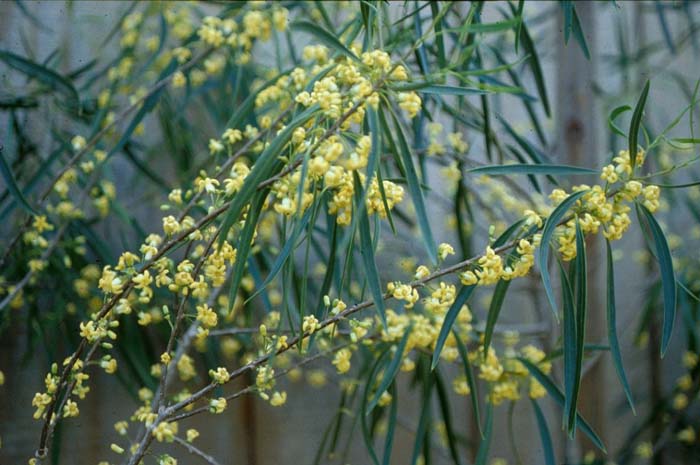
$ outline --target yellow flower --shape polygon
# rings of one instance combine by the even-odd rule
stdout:
[[[402,284],[399,282],[390,282],[387,286],[388,291],[392,293],[393,297],[398,300],[402,300],[406,302],[405,306],[406,310],[412,308],[419,299],[418,291],[408,284]]]
[[[208,328],[215,327],[218,323],[218,317],[216,313],[205,303],[196,307],[197,311],[197,320],[201,323],[203,327]]]
[[[195,429],[191,428],[186,431],[186,438],[188,442],[192,442],[201,434]]]
[[[178,425],[176,422],[172,422],[162,421],[153,429],[152,434],[155,439],[159,442],[172,442],[178,430]]]
[[[600,178],[605,181],[609,183],[615,183],[618,179],[618,175],[615,169],[615,165],[609,164],[603,168]]]
[[[654,455],[652,443],[648,442],[643,442],[639,443],[635,449],[635,454],[639,457],[645,459],[651,458]]]
[[[216,399],[212,399],[209,404],[209,410],[211,413],[218,414],[222,413],[225,410],[227,406],[227,402],[225,398],[221,397]]]
[[[178,71],[173,74],[172,80],[172,84],[173,88],[181,88],[185,86],[187,82],[187,78],[186,77],[182,71]]]
[[[225,367],[219,367],[215,370],[210,370],[209,373],[210,377],[214,380],[215,383],[220,384],[225,384],[230,379],[230,375]]]
[[[693,352],[687,351],[683,354],[683,366],[689,369],[693,369],[698,364],[699,358],[698,354]]]
[[[456,394],[464,396],[469,395],[471,392],[469,385],[465,376],[461,376],[454,379],[453,382],[453,389]]]
[[[285,404],[287,399],[287,393],[283,391],[284,392],[276,392],[278,391],[274,392],[270,399],[270,405],[275,406],[273,407],[281,406]]]
[[[67,418],[68,417],[77,417],[79,414],[79,410],[76,402],[72,401],[73,400],[68,400],[64,406],[63,411],[63,416]]]
[[[124,449],[116,444],[112,443],[110,446],[110,449],[114,452],[118,454],[122,454],[124,453]]]
[[[336,352],[333,362],[337,369],[338,373],[345,373],[349,371],[350,367],[350,361],[352,353],[349,349],[345,348]]]
[[[399,102],[399,106],[405,111],[411,119],[415,117],[421,109],[422,102],[420,97],[414,92],[403,92],[398,95]]]
[[[42,233],[45,231],[50,231],[54,229],[53,225],[48,222],[45,215],[38,215],[34,217],[33,227],[38,233]]]
[[[116,272],[112,271],[110,265],[104,267],[103,271],[102,276],[99,280],[98,287],[108,294],[117,294],[121,293],[123,284],[121,279],[117,276]]]
[[[446,243],[441,243],[438,247],[438,256],[441,260],[445,260],[445,259],[448,255],[452,255],[456,254],[454,249],[450,244]]]
[[[302,332],[311,334],[316,331],[319,327],[319,323],[317,319],[314,315],[308,315],[303,318]]]
[[[678,440],[685,443],[690,444],[694,443],[696,439],[696,432],[692,426],[689,426],[684,429],[678,432],[677,435]]]
[[[425,278],[430,275],[430,271],[429,270],[426,266],[422,265],[420,265],[416,270],[415,275],[414,273],[414,278],[419,280]]]

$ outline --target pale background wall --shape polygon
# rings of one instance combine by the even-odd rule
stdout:
[[[204,432],[198,445],[226,464],[267,464],[288,463],[290,457],[305,459],[299,462],[309,464],[340,395],[332,387],[319,391],[304,385],[290,385],[288,406],[276,410],[254,399],[237,400],[225,415],[197,419],[191,424]],[[568,48],[561,47],[562,38],[550,30],[561,27],[554,18],[533,27],[536,37],[546,38],[539,47],[555,115],[548,128],[549,152],[557,160],[595,167],[608,153],[606,120],[609,109],[593,104],[590,77],[603,87],[620,85],[606,63],[597,58],[593,63],[583,62],[573,39]],[[64,71],[80,65],[81,57],[110,52],[96,49],[102,38],[129,4],[125,2],[94,2],[26,1],[26,8],[42,22],[51,26],[55,34],[37,33],[13,2],[0,2],[0,48],[28,55],[27,46],[41,59],[58,47],[67,51],[58,68]],[[39,424],[31,419],[31,396],[42,383],[43,360],[27,364],[22,360],[26,328],[16,328],[0,337],[0,368],[6,373],[6,384],[0,390],[0,465],[23,463],[37,444]],[[112,380],[95,375],[88,400],[81,405],[82,416],[65,424],[61,463],[92,463],[113,457],[107,446],[116,437],[112,425],[135,405]],[[620,2],[618,11],[606,5],[578,1],[577,5],[594,57],[603,57],[616,52],[613,23],[622,19],[630,39],[649,42],[662,38],[653,13],[648,15],[640,28],[640,8],[651,9],[650,2]],[[629,414],[619,415],[622,398],[609,357],[604,356],[587,374],[584,408],[607,440],[610,450],[617,450],[632,419]],[[643,278],[620,283],[620,334],[629,376],[640,405],[648,398],[649,375],[647,352],[632,349],[632,331],[642,300]],[[515,424],[518,447],[526,463],[541,463],[539,437],[528,403],[516,407]],[[531,323],[544,303],[530,298],[529,286],[539,287],[536,279],[510,293],[503,311],[504,324]],[[419,399],[402,387],[400,428],[395,443],[394,463],[408,463],[418,412],[411,404]],[[650,72],[654,80],[650,101],[663,103],[658,120],[667,122],[671,114],[686,104],[666,73]],[[493,455],[511,458],[506,429],[506,406],[498,409]],[[696,56],[687,51],[670,59],[669,67],[688,75],[698,74]],[[455,399],[454,421],[459,430],[473,432],[467,399]],[[559,411],[546,400],[549,423],[559,455],[564,450]],[[647,73],[642,73],[616,104],[633,103]],[[672,350],[664,367],[664,383],[672,382],[679,355]],[[359,434],[352,448],[350,463],[368,463]],[[631,259],[617,264],[621,277],[641,275],[637,265]],[[582,139],[564,137],[572,117],[583,127]],[[509,103],[499,109],[513,121],[524,117],[519,104],[511,108]],[[550,2],[527,3],[528,17],[555,6]],[[599,334],[602,341],[601,314],[594,309],[590,339]],[[554,343],[556,331],[529,337],[545,345]],[[675,15],[668,16],[672,32],[686,25]],[[435,464],[450,463],[446,452],[434,456]],[[481,148],[478,138],[467,134],[476,151]],[[146,220],[151,212],[135,206],[140,217]],[[454,240],[447,231],[439,231],[438,238]],[[200,463],[197,458],[187,458],[182,454],[183,463]],[[0,118],[0,137],[4,137],[5,120]],[[612,386],[612,395],[602,392],[603,385]],[[29,121],[31,131],[45,129]],[[397,253],[412,245],[397,244]],[[568,451],[575,457],[578,452],[575,446]],[[676,346],[682,339],[676,333]]]

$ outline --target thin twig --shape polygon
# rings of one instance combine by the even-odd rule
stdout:
[[[220,463],[211,456],[205,453],[199,449],[189,442],[177,436],[174,436],[174,442],[182,446],[189,452],[194,455],[198,456],[204,460],[208,463],[212,465],[220,465]]]

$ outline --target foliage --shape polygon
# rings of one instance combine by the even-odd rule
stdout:
[[[80,414],[92,377],[115,374],[139,405],[114,426],[119,439],[104,441],[110,461],[176,463],[174,457],[185,450],[212,464],[217,461],[196,446],[197,431],[187,426],[191,416],[223,414],[241,395],[256,395],[274,408],[287,402],[285,384],[301,377],[303,366],[325,358],[342,395],[339,412],[329,412],[329,435],[318,442],[317,463],[328,463],[360,434],[372,463],[390,463],[400,408],[398,396],[407,380],[420,398],[411,463],[428,463],[436,447],[431,422],[440,416],[446,453],[454,463],[488,463],[498,408],[530,399],[547,464],[556,462],[541,398],[551,397],[563,410],[562,426],[572,438],[578,429],[603,453],[625,462],[633,450],[611,451],[578,409],[586,362],[609,350],[625,399],[634,411],[634,387],[628,382],[618,339],[616,285],[630,277],[615,275],[617,253],[635,247],[630,231],[639,229],[647,240],[644,257],[653,273],[638,333],[641,340],[662,319],[660,354],[668,354],[675,335],[687,338],[686,371],[669,399],[659,399],[630,442],[641,456],[660,453],[673,438],[697,451],[690,407],[700,385],[697,334],[700,270],[696,255],[675,256],[681,239],[670,233],[669,212],[686,208],[699,224],[694,125],[699,83],[692,82],[687,107],[659,133],[646,118],[656,81],[621,100],[612,92],[599,90],[611,103],[609,164],[584,167],[557,163],[549,156],[543,118],[552,114],[544,71],[523,2],[497,4],[436,2],[393,4],[366,1],[350,5],[321,2],[201,4],[130,4],[103,46],[118,41],[118,53],[109,63],[102,56],[71,72],[59,73],[51,62],[0,49],[0,60],[13,78],[13,97],[1,100],[14,132],[0,158],[5,188],[0,197],[6,237],[1,250],[0,319],[5,333],[21,321],[31,330],[31,349],[44,348],[48,372],[32,403],[40,432],[31,463],[49,461],[59,425]],[[552,311],[535,316],[562,334],[555,344],[527,342],[499,325],[515,287],[539,285]],[[602,235],[606,243],[607,345],[586,338],[592,272],[588,262]],[[49,120],[51,149],[45,154],[23,127],[41,107],[67,118]],[[561,2],[565,41],[591,55],[574,2]],[[479,436],[474,444],[465,440],[453,417],[455,396],[468,396]],[[499,103],[523,106],[537,139],[526,137]],[[652,445],[637,440],[647,426],[662,420],[669,429]],[[671,136],[672,130],[688,118],[690,134]],[[329,375],[313,370],[311,384],[321,384]],[[690,42],[669,38],[675,50]],[[234,380],[252,380],[246,388],[234,387]],[[413,254],[401,261],[395,247]]]

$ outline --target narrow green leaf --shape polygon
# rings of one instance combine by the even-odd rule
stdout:
[[[612,253],[610,241],[606,239],[607,275],[607,312],[608,338],[610,348],[616,372],[624,391],[626,398],[633,413],[636,415],[634,403],[630,387],[625,372],[617,335],[616,322],[615,285],[614,280],[614,269]]]
[[[309,222],[313,209],[309,208],[302,217],[301,220],[296,223],[289,238],[286,239],[285,244],[281,251],[278,254],[264,281],[258,286],[256,291],[246,300],[246,302],[251,300],[265,289],[277,275],[295,247],[296,247],[297,241],[301,233]]]
[[[527,368],[530,373],[545,389],[552,398],[562,407],[564,406],[564,396],[560,389],[553,383],[551,379],[544,374],[539,368],[528,360],[522,357],[518,359]],[[578,412],[577,415],[576,425],[599,449],[605,453],[606,449],[602,441],[584,418]]]
[[[69,80],[50,69],[9,51],[4,50],[0,50],[0,60],[4,61],[7,65],[23,73],[29,78],[38,80],[52,89],[61,93],[66,97],[71,100],[73,105],[78,108],[80,103],[80,99],[78,93],[70,80]]]
[[[509,19],[490,23],[469,23],[460,28],[452,29],[448,30],[452,32],[460,32],[465,34],[488,33],[501,32],[509,30],[520,26],[522,22],[520,16]]]
[[[433,18],[435,37],[435,42],[437,46],[437,55],[439,68],[442,69],[446,68],[447,62],[445,52],[445,46],[443,34],[442,19],[443,15],[441,15],[439,5],[437,2],[430,2],[431,10]]]
[[[576,310],[576,356],[575,373],[573,379],[573,390],[567,396],[567,400],[570,408],[568,413],[569,425],[568,424],[569,431],[572,436],[575,428],[577,406],[580,387],[584,353],[586,319],[587,301],[587,272],[586,253],[584,236],[577,218],[576,225],[576,244],[577,254],[573,264],[575,269],[574,278],[574,289],[576,300],[575,304]]]
[[[446,314],[434,349],[432,358],[431,369],[435,369],[438,363],[442,349],[456,319],[462,308],[476,288],[475,284],[470,286],[463,286],[458,293],[453,303]]]
[[[454,335],[461,362],[463,366],[466,378],[471,392],[470,397],[474,419],[481,437],[483,440],[484,434],[481,424],[478,388],[468,357],[468,353],[466,347],[459,336],[457,331],[453,330]]]
[[[547,157],[542,151],[533,146],[528,140],[521,135],[501,116],[496,116],[509,134],[528,155],[535,164],[544,164]],[[556,184],[555,178],[548,176],[549,180]]]
[[[467,170],[467,173],[482,174],[487,174],[493,176],[519,174],[537,174],[560,175],[586,175],[595,174],[599,171],[591,169],[567,165],[539,164],[507,164],[505,165],[496,165],[482,166]]]
[[[504,245],[509,241],[513,234],[517,231],[522,227],[526,220],[527,219],[523,218],[514,223],[505,230],[494,242],[492,246],[494,249]]]
[[[638,205],[644,215],[649,225],[654,241],[656,252],[656,256],[659,263],[663,290],[664,312],[661,347],[661,356],[664,356],[669,345],[675,320],[677,297],[676,282],[670,250],[665,236],[663,231],[651,212],[643,205]]]
[[[572,0],[563,0],[560,4],[563,10],[564,24],[564,41],[567,46],[569,40],[572,28],[573,4]]]
[[[166,91],[166,87],[161,87],[143,101],[138,111],[134,116],[116,144],[112,148],[108,154],[108,158],[122,150],[122,148],[126,146],[135,130],[145,117],[149,113],[155,108],[162,94]],[[177,65],[177,61],[172,59],[170,63],[160,74],[158,80],[162,80],[164,77],[173,73]]]
[[[437,264],[437,251],[426,209],[420,185],[407,141],[402,127],[394,113],[392,112],[400,154],[405,170],[406,179],[408,187],[414,206],[423,238],[424,246],[433,264]]]
[[[389,417],[387,423],[387,429],[382,464],[385,465],[390,465],[395,430],[397,421],[398,405],[398,391],[396,388],[396,383],[391,383],[389,389],[392,399],[389,409]]]
[[[546,465],[556,465],[551,436],[545,417],[537,402],[533,399],[531,399],[536,418],[541,440],[545,462]]]
[[[558,205],[550,215],[546,221],[543,228],[540,248],[538,249],[537,260],[542,278],[543,283],[548,300],[556,318],[558,319],[557,314],[557,307],[553,291],[551,285],[551,280],[547,265],[548,265],[549,249],[549,243],[553,236],[555,229],[564,216],[575,202],[588,192],[588,190],[584,190],[573,193]]]
[[[608,126],[614,133],[619,135],[623,137],[628,137],[615,123],[615,119],[622,114],[628,111],[630,111],[633,109],[628,105],[623,105],[615,108],[610,114],[608,118]]]
[[[416,90],[420,93],[443,95],[459,95],[464,96],[485,94],[492,93],[487,90],[479,88],[472,88],[444,85],[432,84],[434,85],[428,85]]]
[[[576,316],[574,306],[574,298],[572,289],[565,269],[560,260],[559,262],[563,310],[562,316],[563,336],[562,351],[564,358],[563,366],[564,374],[564,382],[565,402],[563,412],[563,424],[569,425],[569,413],[573,397],[574,387],[576,383]]]
[[[442,378],[437,370],[434,375],[436,389],[438,396],[438,404],[439,404],[445,427],[445,434],[451,457],[455,465],[461,465],[461,462],[456,442],[456,436],[454,431],[451,412],[452,408],[450,404],[450,398]]]
[[[650,81],[647,81],[637,103],[630,123],[630,128],[628,136],[629,146],[629,151],[632,170],[634,170],[636,162],[636,157],[638,150],[638,134],[643,115],[644,108],[647,98],[650,86]]]
[[[695,181],[693,182],[673,185],[665,184],[653,184],[660,188],[669,189],[677,189],[693,187],[699,185],[700,185],[700,181]]]
[[[378,112],[370,107],[367,111],[367,118],[368,126],[370,131],[371,145],[366,171],[367,175],[365,183],[365,191],[368,191],[375,176],[379,168],[379,164],[382,152],[381,137],[381,131],[379,127]]]
[[[674,55],[676,54],[676,48],[665,14],[665,6],[663,2],[656,0],[654,3],[661,28],[664,39],[666,42],[670,52]],[[691,28],[695,31],[695,26]]]
[[[518,19],[518,26],[516,31],[514,47],[516,53],[518,53],[522,24],[523,22],[524,0],[519,0],[517,10],[514,17]]]
[[[354,214],[359,216],[360,249],[367,281],[369,287],[378,313],[384,326],[387,327],[383,293],[375,259],[369,221],[366,208],[363,207],[362,200],[364,196],[358,174],[354,171],[355,185],[355,194],[356,202]]]
[[[250,209],[243,228],[239,236],[237,246],[237,256],[232,273],[231,283],[229,293],[229,313],[233,308],[240,284],[247,264],[253,238],[259,217],[263,207],[269,188],[257,193],[251,202]]]
[[[401,366],[404,356],[404,351],[413,326],[409,326],[406,330],[402,338],[396,348],[396,350],[392,359],[384,371],[384,375],[381,382],[372,399],[369,403],[366,410],[365,415],[370,414],[377,404],[382,395],[389,387],[394,380]]]
[[[291,138],[292,134],[295,129],[308,121],[314,114],[319,107],[316,103],[297,116],[281,131],[276,136],[262,153],[256,160],[251,171],[240,189],[233,198],[222,223],[219,241],[219,246],[223,245],[229,230],[238,219],[244,208],[249,202],[258,188],[258,184],[272,174],[272,169],[280,154],[283,148]]]
[[[601,351],[609,351],[611,348],[607,345],[595,344],[585,344],[584,349],[586,353],[590,352]],[[547,355],[546,360],[554,360],[561,357],[563,355],[563,351],[562,347],[557,349],[553,350]]]
[[[389,349],[388,347],[379,355],[369,371],[369,374],[365,386],[360,406],[360,414],[358,418],[361,425],[362,435],[365,446],[374,464],[379,465],[379,460],[376,455],[370,430],[365,419],[367,412],[367,408],[370,390],[372,389],[377,374],[380,366]]]
[[[493,425],[493,406],[490,402],[487,407],[486,420],[486,425],[484,435],[480,442],[477,454],[475,460],[475,465],[486,465],[487,463],[490,446],[492,437]]]
[[[530,55],[530,67],[534,77],[539,96],[545,111],[545,114],[549,117],[551,116],[551,112],[545,83],[544,74],[541,67],[539,58],[534,43],[524,22],[520,22],[520,30],[519,43],[522,44],[525,54]],[[516,12],[516,7],[510,3],[509,5],[514,15]]]
[[[410,462],[411,465],[417,465],[421,451],[424,447],[426,435],[429,439],[430,433],[431,403],[431,396],[434,377],[431,376],[424,370],[422,374],[423,387],[423,391],[421,399],[421,411],[418,424],[416,431],[412,456]],[[424,457],[426,457],[428,453],[423,453]]]
[[[18,185],[10,167],[5,158],[3,152],[3,147],[0,145],[0,172],[9,192],[13,195],[18,203],[29,213],[33,215],[37,214],[36,210],[33,208],[25,197]]]
[[[497,284],[494,290],[489,309],[484,334],[484,357],[488,352],[488,348],[489,348],[495,327],[497,321],[505,298],[506,293],[510,284],[510,281],[500,280]]]
[[[293,22],[290,29],[302,31],[314,36],[319,42],[333,50],[342,54],[357,62],[360,61],[358,57],[344,45],[340,42],[336,36],[320,26],[313,22],[305,20]]]
[[[412,17],[418,13],[423,9],[431,5],[428,1],[422,5],[418,7],[414,10],[406,14],[392,23],[392,26],[395,26],[408,19]]]
[[[571,31],[573,35],[585,57],[589,60],[591,59],[590,53],[587,44],[580,20],[578,15],[575,9],[572,4],[572,27]]]

